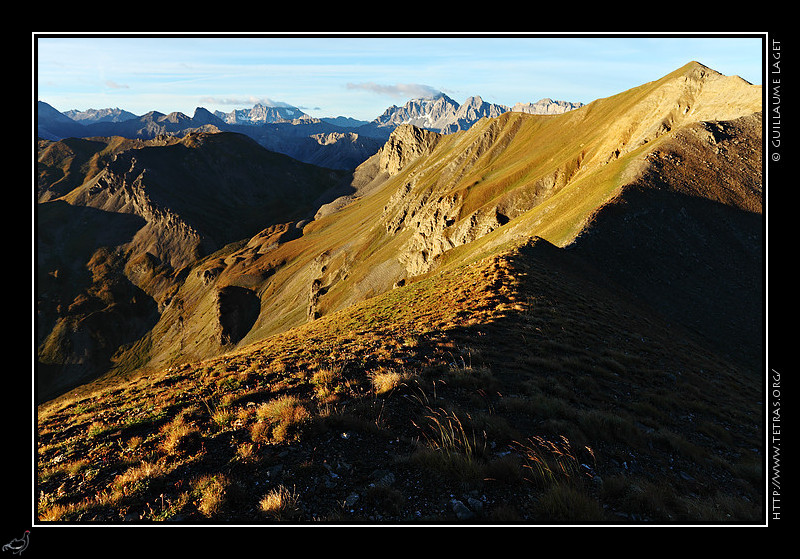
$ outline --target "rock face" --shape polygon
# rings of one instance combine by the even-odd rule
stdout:
[[[72,110],[62,113],[75,121],[85,124],[97,122],[120,122],[137,118],[137,115],[118,108],[94,109],[90,109],[83,111]]]
[[[482,118],[495,118],[508,111],[524,112],[534,114],[560,114],[581,107],[582,103],[559,101],[546,98],[534,103],[517,103],[511,110],[508,106],[486,102],[479,96],[468,97],[461,106],[443,93],[430,99],[417,99],[409,101],[402,107],[393,106],[371,123],[379,127],[395,127],[405,125],[411,125],[444,134],[449,134],[468,129]]]
[[[136,253],[150,253],[177,270],[195,260],[201,253],[203,241],[202,235],[168,205],[161,203],[151,194],[152,189],[148,187],[149,179],[147,167],[136,159],[136,152],[127,152],[115,158],[93,181],[83,195],[73,198],[74,202],[114,213],[131,214],[142,217],[146,224],[134,237],[133,243],[138,246]]]
[[[384,208],[381,220],[388,234],[395,235],[404,230],[411,233],[410,237],[397,256],[405,268],[408,276],[413,276],[429,271],[438,256],[451,249],[478,239],[507,223],[510,219],[500,201],[472,210],[465,211],[465,190],[453,189],[482,157],[490,153],[496,146],[500,136],[513,137],[519,125],[492,119],[479,131],[473,129],[468,142],[459,146],[459,150],[442,164],[443,170],[432,185],[412,170],[406,183],[398,188]],[[397,129],[381,153],[381,168],[393,175],[398,174],[423,154],[429,154],[443,137],[407,125]],[[502,204],[508,204],[513,197],[504,197]],[[529,208],[526,203],[518,212]]]
[[[417,158],[430,153],[436,145],[440,137],[439,134],[410,125],[404,124],[395,129],[379,152],[379,171],[388,173],[390,177],[396,174],[409,163]]]
[[[412,231],[412,237],[404,246],[398,257],[411,277],[428,271],[439,256],[449,250],[480,238],[508,222],[507,218],[495,208],[481,208],[461,219],[463,199],[459,194],[449,194],[430,200],[425,196],[407,201],[405,196],[400,196],[395,201],[399,211],[391,222],[387,224],[387,231],[397,230],[400,226],[408,226]],[[409,187],[405,194],[412,193]]]

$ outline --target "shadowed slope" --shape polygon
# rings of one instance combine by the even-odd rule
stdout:
[[[683,129],[648,152],[642,174],[624,186],[611,202],[599,208],[586,228],[568,249],[603,267],[607,275],[669,319],[692,329],[722,351],[758,371],[763,357],[764,283],[764,221],[762,215],[762,125],[761,112],[735,120],[704,122]]]
[[[345,174],[301,163],[264,149],[248,138],[234,134],[190,134],[183,138],[159,138],[148,141],[103,138],[40,143],[39,161],[41,201],[37,206],[38,298],[37,353],[41,363],[48,365],[48,379],[54,382],[42,396],[52,395],[50,389],[68,387],[119,366],[130,368],[144,364],[140,354],[125,354],[132,345],[140,347],[196,261],[228,243],[253,235],[266,226],[289,223],[312,216],[327,191],[336,189]],[[246,313],[230,313],[228,308],[217,309],[216,330],[225,330],[224,339],[240,339],[245,322],[252,324],[259,307],[250,303]],[[105,313],[84,302],[100,297]],[[118,312],[136,300],[136,312]],[[51,195],[68,189],[64,196],[50,200]],[[233,317],[243,324],[231,324]]]

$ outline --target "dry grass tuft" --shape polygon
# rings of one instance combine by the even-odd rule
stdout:
[[[214,516],[220,512],[224,504],[227,490],[231,483],[226,476],[222,474],[215,475],[204,475],[194,481],[193,486],[193,493],[196,498],[196,505],[199,512],[207,517]]]
[[[393,369],[380,368],[380,369],[371,373],[370,376],[372,387],[376,395],[380,395],[389,393],[395,390],[399,387],[406,381],[411,378],[411,374],[404,372],[399,372]]]
[[[160,446],[162,450],[168,454],[179,454],[189,449],[193,443],[199,440],[200,436],[200,430],[193,424],[188,422],[185,414],[179,414],[169,423],[164,426],[161,430],[163,437]]]
[[[436,469],[448,471],[462,479],[480,479],[484,472],[483,459],[486,453],[486,433],[477,434],[470,425],[471,419],[468,414],[461,418],[454,412],[442,409],[428,407],[420,425],[413,424],[419,429],[428,445],[419,449],[414,456],[415,461]]]
[[[256,416],[258,420],[251,428],[251,437],[254,443],[270,439],[275,442],[285,442],[297,439],[303,427],[309,423],[312,416],[298,398],[290,395],[285,395],[260,405],[256,410]]]
[[[299,501],[297,494],[284,486],[280,485],[265,495],[259,502],[259,507],[262,512],[271,517],[277,520],[284,520],[294,518],[299,514],[300,510],[298,505]]]
[[[335,402],[339,399],[342,388],[342,372],[341,368],[323,368],[314,372],[311,381],[315,395],[322,403],[331,403]]]
[[[123,498],[137,495],[145,493],[149,488],[152,481],[166,475],[170,470],[160,463],[145,461],[129,468],[124,472],[116,477],[110,486],[111,492],[106,496],[106,500],[110,503],[114,503],[118,502]]]
[[[525,442],[516,444],[525,461],[524,467],[528,473],[526,479],[535,485],[541,487],[547,487],[562,483],[568,483],[577,479],[581,472],[581,463],[573,451],[567,438],[562,436],[555,440],[550,440],[540,436],[528,438]],[[593,453],[590,447],[584,447],[589,454],[593,459]]]

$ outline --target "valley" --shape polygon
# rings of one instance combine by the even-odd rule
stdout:
[[[407,118],[359,151],[357,166],[325,165],[321,155],[296,159],[241,131],[201,126],[175,133],[161,127],[153,137],[113,135],[38,140],[36,197],[37,517],[42,522],[249,524],[269,523],[588,524],[758,523],[764,516],[764,414],[762,398],[765,269],[762,88],[692,62],[656,81],[583,105],[545,115],[513,110],[479,116],[465,128],[431,130]],[[343,133],[329,145],[356,139]]]

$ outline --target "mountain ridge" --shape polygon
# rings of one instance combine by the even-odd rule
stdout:
[[[116,107],[115,108],[95,109],[90,108],[84,111],[72,110],[66,111],[62,114],[77,122],[85,122],[89,123],[110,121],[117,122],[133,119],[138,117],[132,113]]]
[[[225,248],[217,259],[198,262],[199,257],[224,247],[225,241],[199,252],[199,240],[189,227],[174,248],[163,240],[146,241],[154,248],[144,251],[176,270],[198,263],[196,272],[189,272],[168,299],[156,296],[163,313],[153,333],[157,346],[148,350],[157,364],[187,343],[186,332],[195,329],[195,337],[206,330],[193,316],[205,316],[198,310],[216,305],[215,283],[219,277],[260,293],[262,312],[238,343],[247,343],[334,311],[445,266],[459,254],[459,247],[482,247],[487,250],[534,231],[559,246],[566,246],[591,222],[593,211],[611,201],[622,177],[635,181],[635,169],[654,163],[636,154],[653,147],[698,114],[705,115],[702,103],[721,106],[715,84],[710,91],[697,81],[707,78],[717,85],[721,78],[699,65],[689,65],[660,80],[563,114],[546,116],[507,112],[495,118],[483,118],[468,130],[453,134],[431,132],[407,124],[398,126],[385,144],[360,167],[349,182],[331,183],[327,200],[314,201],[306,220],[297,222],[297,235],[275,242],[269,234]],[[131,186],[139,179],[134,149],[116,163],[117,175],[130,174]],[[734,101],[724,114],[747,113],[760,101],[760,94],[742,104],[738,82],[734,84]],[[102,179],[97,176],[64,198],[85,205]],[[175,149],[182,142],[227,137],[196,132],[182,140],[163,137],[164,147],[147,149]],[[204,351],[220,351],[221,345],[191,342]],[[151,239],[166,238],[178,230],[170,226]],[[640,114],[657,110],[659,115],[642,122]],[[165,303],[180,300],[180,307]],[[99,205],[116,210],[123,206]],[[99,192],[112,192],[106,185]]]
[[[762,362],[763,181],[761,88],[716,74],[692,62],[658,80],[564,113],[539,115],[508,111],[450,135],[403,124],[352,173],[307,167],[238,134],[196,131],[181,139],[40,142],[39,223],[37,322],[61,324],[43,347],[54,358],[96,350],[91,343],[105,343],[108,369],[70,390],[47,395],[37,408],[37,519],[48,521],[231,523],[295,522],[464,523],[757,523],[765,516],[763,403],[757,395]],[[255,176],[302,175],[313,192],[294,213],[255,211],[252,233],[235,233],[179,264],[158,258],[172,253],[179,220],[199,230],[225,230],[214,214],[226,211],[238,224],[251,201],[233,196],[254,161],[265,161]],[[220,191],[212,209],[199,204],[205,187]],[[156,227],[154,204],[175,214]],[[291,191],[297,187],[285,176],[271,187]],[[268,185],[254,179],[252,189],[265,197]],[[286,500],[278,512],[269,505],[280,494]],[[146,244],[129,242],[150,229]],[[71,346],[55,343],[72,331]],[[55,358],[47,373],[57,377]]]
[[[442,94],[434,98],[409,100],[403,107],[392,106],[371,122],[362,122],[349,119],[314,118],[287,104],[266,105],[258,103],[249,109],[237,109],[229,113],[197,107],[192,117],[176,111],[167,115],[154,110],[139,117],[126,118],[121,116],[102,117],[107,114],[116,114],[119,109],[69,111],[79,116],[86,129],[74,126],[53,108],[39,100],[37,135],[44,139],[56,140],[72,135],[82,137],[118,135],[129,138],[151,139],[158,135],[171,134],[181,135],[193,131],[210,131],[223,130],[239,132],[251,136],[268,149],[289,155],[304,162],[340,169],[352,169],[372,155],[398,124],[409,123],[444,133],[450,133],[467,128],[481,117],[494,117],[510,109],[504,106],[485,103],[477,96],[470,97],[461,105]],[[538,113],[575,108],[581,104],[562,102],[535,105],[527,104],[525,111]]]

